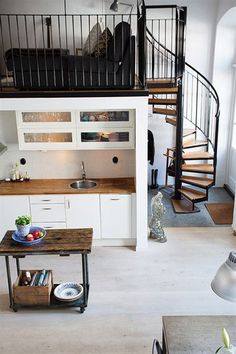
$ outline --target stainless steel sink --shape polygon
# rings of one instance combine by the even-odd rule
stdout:
[[[71,187],[75,189],[87,189],[96,187],[97,183],[95,181],[89,180],[78,180],[80,181],[76,181],[70,184]]]

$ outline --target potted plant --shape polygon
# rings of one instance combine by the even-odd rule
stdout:
[[[224,353],[235,354],[236,354],[236,347],[234,346],[230,343],[230,339],[228,334],[225,328],[223,328],[221,334],[222,339],[223,343],[223,345],[218,348],[215,352],[215,354],[220,353],[218,352],[223,351]]]
[[[26,215],[22,216],[18,216],[15,221],[15,224],[17,228],[18,235],[22,237],[24,237],[28,235],[30,231],[31,221],[31,217]]]

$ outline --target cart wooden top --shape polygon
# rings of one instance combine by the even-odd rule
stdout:
[[[40,243],[34,245],[28,246],[23,245],[16,242],[12,239],[12,235],[15,230],[8,230],[5,235],[0,244],[0,256],[22,256],[29,255],[50,254],[54,254],[65,255],[75,253],[75,254],[84,253],[90,253],[92,245],[93,228],[82,228],[80,229],[51,229],[46,231],[46,235]]]

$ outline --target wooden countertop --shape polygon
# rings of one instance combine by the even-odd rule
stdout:
[[[0,181],[0,195],[24,195],[47,194],[109,194],[120,194],[135,193],[134,177],[129,177],[125,178],[113,178],[91,179],[97,182],[97,186],[89,189],[75,189],[69,186],[70,184],[79,179],[33,179],[29,181],[17,182],[10,182]]]

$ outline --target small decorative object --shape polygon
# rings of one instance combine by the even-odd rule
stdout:
[[[163,228],[161,224],[161,220],[165,212],[165,210],[164,206],[162,202],[162,197],[163,197],[161,192],[159,192],[152,198],[151,205],[151,211],[152,215],[150,223],[150,237],[157,240],[159,242],[166,242],[167,240]]]
[[[230,339],[228,334],[225,328],[223,328],[221,333],[222,339],[224,345],[220,346],[215,352],[215,354],[219,353],[220,351],[226,353],[232,354],[236,354],[236,347],[231,344],[230,343]]]
[[[72,282],[68,282],[58,285],[54,290],[54,296],[60,301],[66,302],[70,301],[74,301],[78,299],[82,296],[83,292],[83,286],[80,284],[79,284]]]
[[[21,237],[26,237],[29,233],[30,229],[31,217],[29,216],[18,216],[15,221],[15,224],[17,228],[17,234]]]

